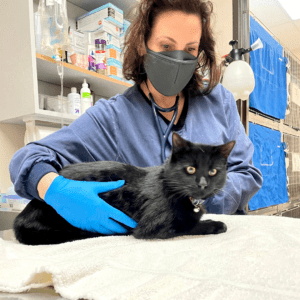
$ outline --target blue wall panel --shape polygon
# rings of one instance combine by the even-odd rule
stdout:
[[[249,107],[255,108],[263,113],[279,119],[285,119],[285,115],[287,104],[286,64],[286,61],[283,56],[283,47],[257,22],[250,16],[250,45],[254,43],[259,38],[261,39],[264,47],[260,49],[250,52],[250,64],[253,70],[255,78],[255,86],[254,90],[250,95]]]
[[[263,187],[253,196],[249,202],[249,206],[250,210],[254,210],[274,205],[288,202],[287,179],[285,161],[284,143],[281,143],[281,133],[277,131],[259,125],[255,125],[249,121],[249,137],[255,147],[253,159],[253,164],[262,171],[263,179]]]

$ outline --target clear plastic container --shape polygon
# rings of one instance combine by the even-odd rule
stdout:
[[[10,211],[15,210],[22,211],[30,201],[31,200],[25,199],[16,194],[15,190],[13,185],[7,189],[7,193],[2,198],[1,206],[1,210]]]
[[[46,110],[61,112],[61,101],[60,96],[54,96],[56,97],[48,96],[47,97],[46,106]],[[69,114],[70,112],[70,101],[67,97],[63,97],[63,113],[65,113]]]
[[[47,95],[41,94],[39,94],[39,109],[40,109],[44,110],[46,105]]]

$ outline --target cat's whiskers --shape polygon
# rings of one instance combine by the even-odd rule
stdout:
[[[217,190],[222,191],[226,193],[230,196],[231,196],[228,192],[222,189],[215,188],[215,190]]]
[[[179,188],[178,182],[174,181],[168,181],[166,186],[165,189],[165,190],[169,192],[172,197],[180,198],[184,197],[188,197],[189,196],[186,192],[185,189],[177,189],[175,188]]]
[[[171,197],[175,197],[179,199],[180,198],[188,196],[182,191],[180,190],[176,191],[172,191],[171,195],[173,196]]]
[[[223,192],[228,194],[228,195],[232,197],[228,192],[222,189],[215,188],[215,190],[223,191]],[[223,214],[224,212],[224,198],[222,199],[223,201]]]

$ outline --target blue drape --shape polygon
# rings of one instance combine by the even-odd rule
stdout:
[[[255,108],[263,113],[279,119],[285,119],[285,115],[287,104],[286,68],[286,64],[283,55],[283,47],[257,22],[250,16],[250,46],[259,38],[261,39],[264,47],[260,49],[250,52],[250,64],[253,70],[255,78],[255,86],[254,90],[250,95],[249,107]]]
[[[269,206],[288,202],[287,183],[287,179],[285,161],[284,143],[281,142],[281,133],[277,131],[259,125],[255,125],[249,121],[249,137],[254,146],[253,164],[262,172],[263,178],[263,187],[253,196],[249,202],[250,211]]]

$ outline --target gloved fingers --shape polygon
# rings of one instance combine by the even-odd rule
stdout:
[[[111,230],[107,228],[106,227],[99,224],[97,224],[97,228],[92,228],[94,229],[88,231],[91,231],[103,234],[112,235],[114,234],[114,230]]]
[[[111,235],[114,234],[114,231],[110,229],[110,226],[108,226],[105,224],[100,224],[98,220],[97,221],[94,219],[90,219],[90,223],[86,227],[85,224],[80,225],[80,227],[79,228],[93,232],[105,234]]]
[[[116,181],[106,182],[101,182],[97,183],[96,191],[97,193],[101,193],[113,190],[118,188],[124,185],[125,184],[125,180],[120,180]]]
[[[135,221],[120,210],[116,208],[109,204],[99,197],[97,199],[99,204],[98,205],[97,207],[101,210],[106,212],[107,214],[107,218],[111,218],[116,220],[121,223],[126,225],[129,227],[134,228],[137,226],[137,222]],[[95,199],[93,196],[93,200],[95,201]]]
[[[125,225],[129,227],[134,228],[136,227],[138,223],[134,220],[121,211],[111,206],[114,210],[110,212],[110,217]]]
[[[115,232],[113,233],[126,233],[128,232],[127,229],[126,229],[120,225],[110,218],[107,221],[107,225],[110,229],[111,230]]]
[[[124,228],[128,231],[131,231],[132,229],[132,227],[130,227],[114,219],[110,217],[108,218],[111,219],[118,224]]]

